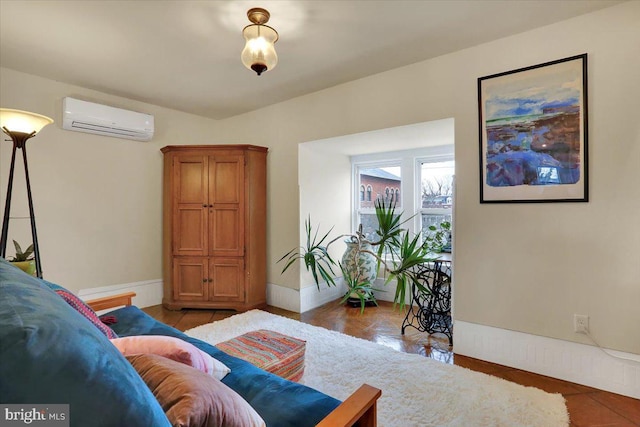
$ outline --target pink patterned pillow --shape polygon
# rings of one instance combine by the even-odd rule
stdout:
[[[71,306],[91,322],[110,339],[113,339],[118,337],[116,333],[109,327],[103,323],[93,309],[92,309],[83,301],[78,297],[65,289],[53,289],[60,296]]]
[[[143,335],[139,336],[133,336],[111,339],[111,341],[120,351],[125,356],[132,356],[142,354],[155,354],[193,367],[203,372],[207,373],[220,380],[230,372],[230,368],[193,345],[181,339],[168,336]]]

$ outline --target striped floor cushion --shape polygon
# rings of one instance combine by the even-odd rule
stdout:
[[[302,376],[304,372],[305,341],[268,330],[253,331],[216,345],[217,348],[232,356],[245,360],[267,371],[289,380],[297,382]]]

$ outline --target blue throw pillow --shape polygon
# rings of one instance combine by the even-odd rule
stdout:
[[[25,274],[0,258],[0,396],[3,404],[69,404],[69,414],[72,426],[82,427],[89,426],[169,426],[168,421],[156,399],[133,368],[103,334],[55,293],[43,285],[41,281]]]

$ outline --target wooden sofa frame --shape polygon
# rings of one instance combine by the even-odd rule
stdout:
[[[377,427],[377,401],[381,395],[381,390],[367,384],[363,384],[334,410],[321,421],[316,427]],[[91,308],[96,311],[119,307],[132,305],[132,299],[136,294],[133,292],[129,292],[87,301],[86,302]]]

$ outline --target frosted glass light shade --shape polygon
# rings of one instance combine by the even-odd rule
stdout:
[[[241,55],[242,63],[248,68],[254,71],[259,75],[263,72],[273,69],[277,64],[278,59],[274,45],[278,38],[278,33],[271,27],[264,25],[253,24],[248,26],[243,29],[243,33],[246,43]]]
[[[18,132],[27,134],[38,133],[43,127],[54,122],[51,118],[38,114],[19,110],[0,108],[0,128],[6,129],[10,132]]]

